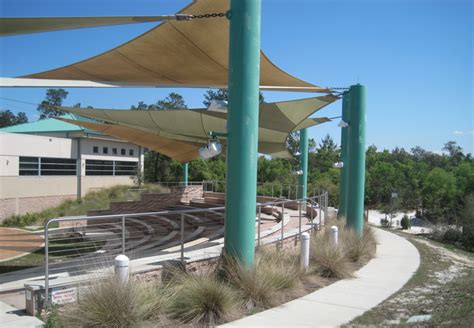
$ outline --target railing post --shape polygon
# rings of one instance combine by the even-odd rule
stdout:
[[[44,234],[45,242],[44,255],[45,255],[44,259],[45,263],[45,304],[49,304],[49,234],[48,230],[49,226],[49,221],[45,223]]]
[[[122,254],[125,255],[125,233],[126,235],[125,228],[125,216],[122,216]]]
[[[259,203],[257,203],[258,211],[258,219],[257,234],[257,238],[258,238],[257,242],[257,246],[258,250],[260,248],[261,238],[261,204]]]
[[[299,226],[298,224],[299,232],[297,238],[295,238],[295,245],[297,245],[298,240],[302,239],[301,238],[302,228],[302,207],[304,203],[302,201],[298,201],[299,213]]]
[[[320,191],[318,191],[319,195],[318,195],[319,218],[318,223],[319,221],[318,230],[321,229],[322,223],[322,195]]]
[[[282,205],[282,210],[281,227],[281,238],[280,247],[283,248],[284,231],[284,223],[285,213],[285,202],[283,202]]]
[[[184,213],[182,213],[181,216],[180,238],[181,250],[181,264],[184,269]]]

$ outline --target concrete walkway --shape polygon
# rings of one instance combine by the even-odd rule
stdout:
[[[9,327],[10,328],[29,328],[44,327],[44,323],[36,317],[29,316],[21,310],[12,307],[0,301],[0,326],[5,328]]]
[[[337,327],[348,322],[379,304],[401,288],[408,281],[418,268],[420,261],[419,253],[413,245],[403,238],[383,230],[374,228],[376,237],[378,242],[376,256],[366,265],[355,273],[355,278],[342,280],[308,295],[285,304],[227,324],[221,327]]]

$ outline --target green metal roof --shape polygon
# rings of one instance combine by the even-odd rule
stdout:
[[[59,120],[52,118],[40,120],[34,122],[21,124],[16,125],[3,128],[0,128],[0,132],[21,133],[33,133],[56,132],[79,132],[92,133],[97,134],[97,132],[72,124]],[[94,120],[76,115],[77,114],[68,113],[59,117],[63,118],[75,120],[91,122],[96,122]]]

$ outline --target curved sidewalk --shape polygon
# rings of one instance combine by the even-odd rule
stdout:
[[[376,256],[366,265],[355,273],[355,278],[342,280],[310,294],[282,305],[227,324],[221,327],[337,327],[348,322],[379,304],[401,288],[411,277],[419,267],[420,259],[417,249],[405,239],[394,234],[380,229],[373,228],[378,242]]]

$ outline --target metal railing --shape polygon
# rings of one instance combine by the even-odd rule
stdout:
[[[290,199],[296,199],[299,192],[302,186],[297,183],[264,182],[263,182],[257,182],[257,195],[262,196],[266,196],[282,198],[284,197]],[[202,185],[205,192],[226,192],[226,181],[212,180],[205,180],[203,181],[189,181],[186,185]],[[309,183],[307,186],[307,193],[308,197],[315,197],[322,193],[322,189],[318,185]],[[166,187],[179,186],[184,186],[185,182],[179,181],[165,182],[156,182],[156,184]],[[146,192],[151,190],[144,188],[142,189],[129,189],[132,190],[142,190]]]
[[[45,246],[44,250],[45,278],[45,302],[49,301],[50,280],[56,276],[66,273],[70,276],[88,274],[106,269],[111,267],[115,256],[125,254],[132,260],[141,258],[158,257],[158,261],[179,261],[184,265],[186,261],[185,253],[223,244],[225,207],[195,208],[184,205],[177,205],[171,208],[153,212],[126,214],[116,214],[96,216],[64,217],[49,219],[44,226]],[[328,192],[323,192],[318,195],[299,200],[289,199],[276,199],[270,202],[258,203],[256,210],[256,223],[257,227],[256,246],[276,241],[279,246],[292,230],[297,244],[303,230],[317,229],[323,224],[327,214]],[[308,218],[308,227],[304,227],[303,218],[306,214]],[[54,224],[58,224],[60,228],[50,228]],[[298,220],[292,220],[296,215]]]

